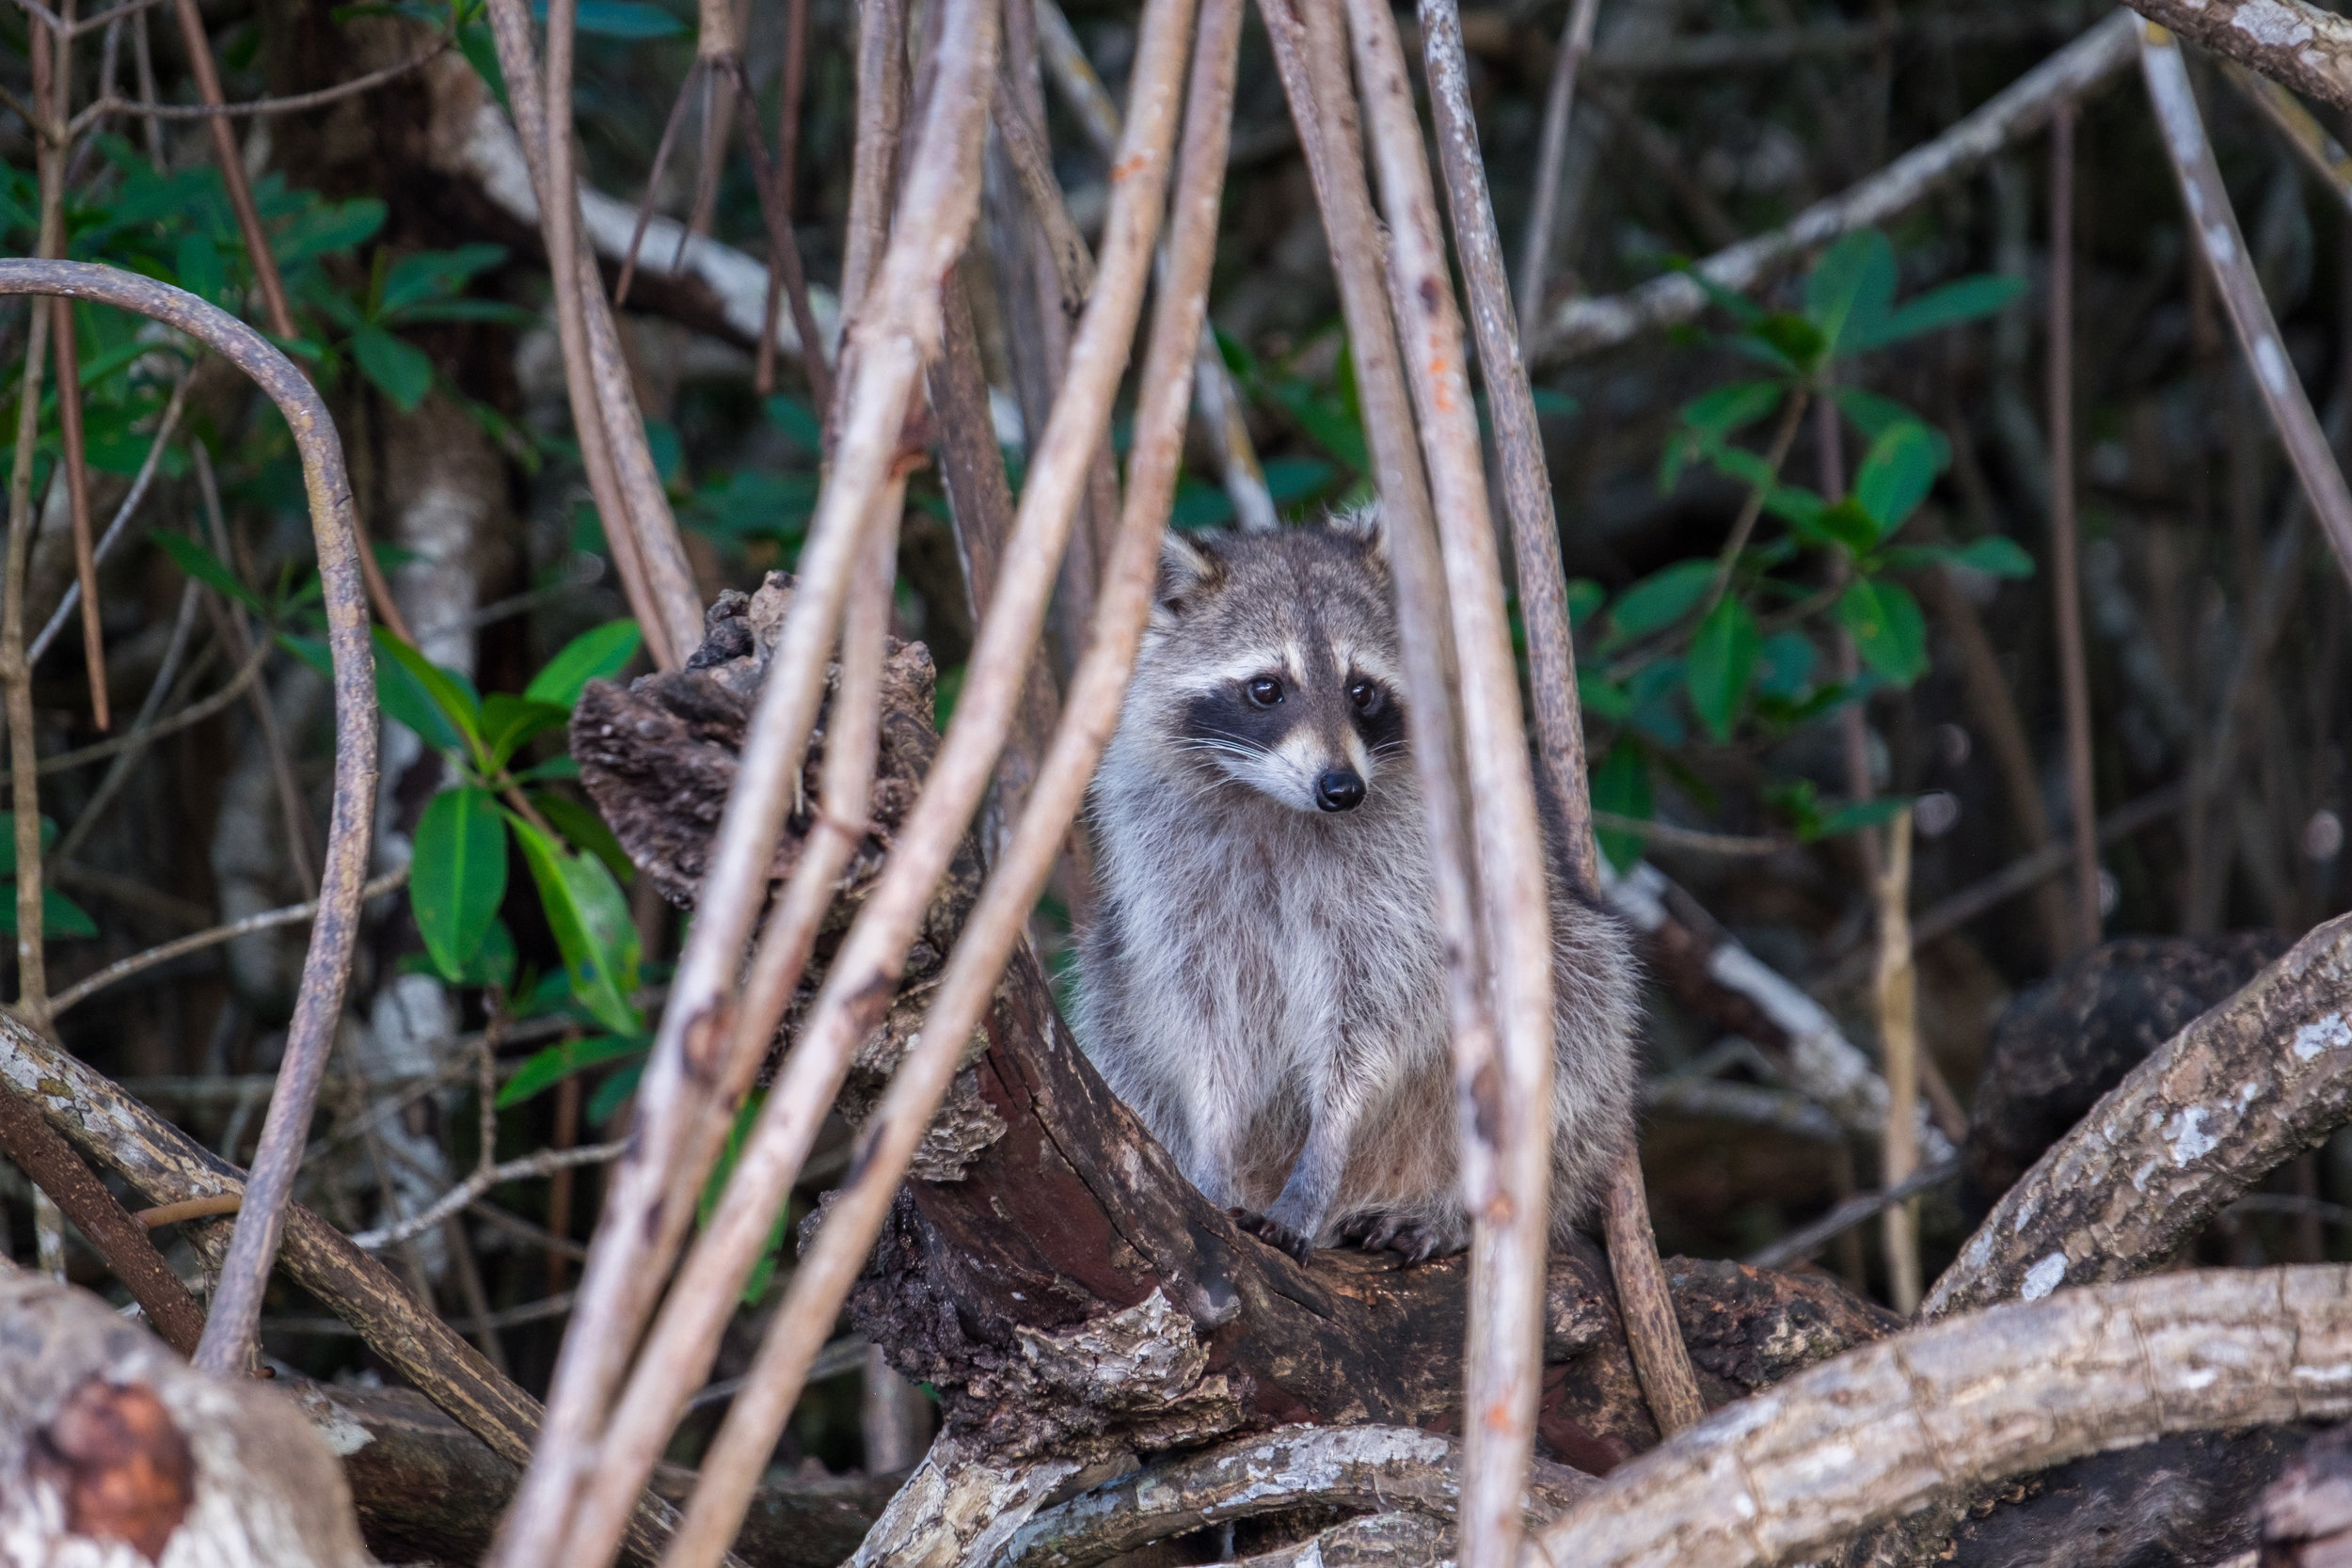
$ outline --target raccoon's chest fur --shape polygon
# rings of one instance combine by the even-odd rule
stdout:
[[[1334,1067],[1394,1117],[1374,1112],[1359,1146],[1405,1127],[1425,1128],[1419,1101],[1434,1099],[1439,1130],[1451,1124],[1442,968],[1419,801],[1410,788],[1391,780],[1376,804],[1341,817],[1308,816],[1232,785],[1202,795],[1152,788],[1121,789],[1113,766],[1096,810],[1100,904],[1084,951],[1078,1031],[1115,1091],[1140,1114],[1203,1192],[1217,1203],[1263,1210],[1274,1201],[1306,1134],[1316,1084]],[[1349,1185],[1383,1184],[1370,1168]],[[1367,1148],[1371,1165],[1393,1163]]]

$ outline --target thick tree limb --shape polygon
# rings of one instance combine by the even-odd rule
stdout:
[[[1817,202],[1783,227],[1724,249],[1698,263],[1696,271],[1721,288],[1743,292],[1778,269],[1845,233],[1886,220],[2042,126],[2059,103],[2078,100],[2134,63],[2139,22],[2120,12],[2106,18],[1943,134],[1837,196]],[[1607,299],[1572,301],[1554,311],[1541,331],[1531,335],[1528,351],[1533,363],[1557,362],[1625,342],[1640,333],[1693,319],[1706,309],[1708,298],[1692,278],[1675,272]]]
[[[2343,107],[2352,107],[2352,21],[2304,0],[2126,0],[2135,11],[2225,58],[2234,60],[2299,91]]]
[[[2352,1410],[2352,1270],[2332,1266],[2192,1273],[2093,1288],[1922,1329],[1857,1351],[1758,1395],[1622,1467],[1529,1546],[1525,1568],[1735,1568],[1796,1560],[1944,1492],[2168,1433],[2342,1417]]]
[[[2319,926],[2234,997],[2200,1018],[2140,1065],[2005,1196],[1923,1303],[1923,1314],[1934,1319],[2014,1296],[2034,1302],[2063,1286],[2126,1278],[2157,1266],[2246,1189],[2352,1117],[2352,915]]]

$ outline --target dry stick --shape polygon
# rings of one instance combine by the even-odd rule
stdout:
[[[30,668],[23,654],[23,597],[36,520],[31,494],[49,312],[36,305],[30,311],[10,486],[4,609],[0,609],[0,678],[7,682],[7,725],[9,738],[19,1003],[37,1027],[45,1025],[46,997],[35,729]],[[38,152],[44,189],[41,249],[47,253],[62,225],[53,221],[49,188],[62,150],[44,138]],[[46,34],[35,29],[29,40],[36,74],[36,97],[45,100],[52,43]]]
[[[2259,75],[2233,61],[2222,61],[2223,77],[2256,107],[2287,142],[2289,147],[2341,201],[2352,206],[2352,158],[2291,91],[2266,76]]]
[[[705,1168],[691,1136],[710,1109],[704,1073],[731,1030],[741,953],[767,892],[768,867],[797,784],[861,534],[898,457],[903,424],[923,360],[939,341],[938,286],[961,249],[977,208],[977,158],[994,58],[994,12],[981,0],[941,0],[961,25],[948,29],[934,96],[911,158],[900,220],[867,297],[860,301],[840,393],[834,462],[801,556],[799,586],[747,732],[737,780],[720,824],[708,876],[640,1090],[631,1150],[613,1169],[574,1322],[554,1373],[541,1449],[513,1504],[496,1560],[509,1568],[558,1562],[580,1467],[602,1430],[609,1403],[689,1218]]]
[[[892,201],[898,189],[897,169],[908,107],[906,34],[908,0],[871,0],[859,7],[856,108],[851,191],[845,226],[840,300],[845,361],[852,339],[849,329],[863,307],[869,286],[888,245]],[[841,412],[837,407],[821,410],[830,436]]]
[[[303,469],[327,617],[335,691],[336,729],[333,800],[318,920],[306,958],[283,1060],[247,1187],[247,1211],[238,1219],[197,1362],[208,1370],[225,1374],[244,1368],[326,1054],[338,1023],[357,930],[375,785],[376,708],[350,493],[332,423],[317,393],[293,364],[251,328],[190,293],[109,268],[69,261],[0,261],[0,294],[54,293],[103,302],[159,320],[205,342],[254,380],[277,403],[294,438]]]
[[[677,1417],[680,1394],[702,1382],[739,1291],[808,1151],[854,1051],[889,1002],[934,887],[963,837],[1010,730],[1092,455],[1105,436],[1111,403],[1127,362],[1165,198],[1191,12],[1188,0],[1152,0],[1142,18],[1123,166],[1106,220],[1103,266],[1073,345],[1065,387],[1037,447],[994,596],[981,623],[956,715],[876,887],[859,912],[738,1162],[724,1202],[694,1247],[652,1333],[599,1451],[631,1476],[657,1456]],[[963,90],[959,47],[985,41],[945,26],[933,105]],[[575,1531],[573,1560],[588,1561],[602,1539],[585,1527]],[[920,186],[912,179],[900,207],[901,234],[919,212]]]
[[[110,92],[88,104],[73,119],[76,131],[108,115],[133,112],[151,120],[229,119],[312,111],[358,96],[408,74],[433,61],[455,43],[453,36],[445,33],[431,46],[406,59],[329,87],[296,95],[190,105],[164,105],[145,97],[135,102],[123,100]]]
[[[1462,322],[1454,301],[1431,177],[1395,18],[1383,0],[1345,0],[1359,87],[1390,236],[1389,267],[1404,367],[1419,418],[1454,629],[1467,778],[1478,808],[1470,817],[1501,1046],[1489,1064],[1457,1059],[1464,1191],[1474,1224],[1469,1332],[1465,1354],[1465,1458],[1459,1559],[1469,1568],[1501,1568],[1515,1557],[1522,1528],[1519,1508],[1540,1398],[1545,1263],[1551,1214],[1551,1114],[1555,1037],[1549,900],[1495,531],[1492,523]],[[1339,0],[1310,0],[1310,18],[1339,8]]]
[[[51,299],[61,444],[60,459],[65,470],[75,557],[76,584],[80,591],[86,663],[94,722],[102,732],[112,728],[97,583],[95,547],[87,471],[78,352],[72,300]]]
[[[728,69],[729,62],[740,62],[741,40],[735,0],[700,0],[697,7],[696,58],[703,87],[701,140],[697,164],[695,195],[671,269],[676,271],[688,238],[708,233],[715,211],[720,173],[724,158],[729,129],[739,103],[739,72]]]
[[[307,891],[318,890],[311,865],[313,830],[279,718],[265,685],[248,687],[250,705],[280,807],[286,851],[297,882]],[[225,562],[234,560],[207,446],[199,440],[192,445],[191,455],[212,543],[218,559]],[[224,640],[233,653],[246,657],[273,645],[268,638],[254,638],[241,606],[215,598],[207,602]]]
[[[1914,1331],[1861,1348],[1764,1391],[1615,1470],[1531,1544],[1524,1568],[1574,1563],[1579,1568],[1731,1568],[1810,1559],[1864,1527],[1915,1508],[1935,1495],[2169,1433],[2336,1418],[2352,1408],[2352,1270],[2307,1266],[2261,1271],[2207,1271],[2091,1289]]]
[[[282,277],[270,249],[230,121],[225,115],[209,118],[208,127],[224,184],[262,293],[271,332],[282,340],[294,340],[298,334],[292,318]],[[190,68],[203,103],[219,109],[226,102],[197,0],[172,0]]]
[[[787,225],[794,209],[801,112],[805,78],[808,0],[787,0],[785,52],[780,75],[776,160],[770,203],[785,214]],[[774,337],[779,308],[781,278],[777,268],[771,265],[755,362],[754,391],[763,397],[773,391],[775,366]],[[830,403],[830,395],[817,401],[819,417]],[[815,346],[803,343],[804,356]]]
[[[48,1008],[52,1020],[100,991],[155,966],[261,931],[312,920],[320,907],[315,900],[264,911],[184,936],[119,959],[56,994]],[[358,895],[363,903],[405,885],[409,869],[405,866],[367,883]]]
[[[556,301],[557,324],[567,393],[585,475],[627,598],[640,622],[650,657],[660,669],[677,669],[688,650],[674,648],[667,621],[658,610],[613,462],[611,439],[593,381],[583,311],[579,294],[574,201],[555,199],[554,190],[570,191],[569,136],[564,136],[564,181],[551,182],[548,119],[528,12],[519,0],[491,0],[488,10],[503,79],[536,198]],[[554,9],[550,10],[550,55],[555,41]]]
[[[1457,12],[1451,0],[1423,0],[1421,20],[1439,153],[1447,182],[1454,233],[1496,432],[1496,445],[1527,637],[1537,736],[1536,778],[1560,817],[1572,873],[1588,894],[1597,895],[1599,882],[1565,585],[1542,436],[1519,349],[1470,97]],[[1626,1149],[1613,1171],[1607,1207],[1608,1245],[1636,1369],[1662,1433],[1698,1419],[1704,1408],[1661,1269],[1636,1148]],[[1592,5],[1580,1],[1582,37],[1589,43]]]
[[[705,69],[699,55],[687,72],[656,145],[636,222],[621,262],[612,295],[615,308],[625,305],[634,279],[642,245],[656,209],[658,192],[694,87]],[[774,272],[771,268],[771,290],[774,288]],[[680,247],[682,252],[685,237],[682,232]]]
[[[1917,1029],[1916,974],[1907,914],[1912,858],[1911,813],[1907,807],[1889,824],[1885,863],[1874,891],[1878,907],[1879,943],[1875,990],[1889,1106],[1882,1146],[1882,1183],[1888,1191],[1899,1187],[1917,1167],[1920,1042]],[[1907,1317],[1916,1310],[1922,1288],[1915,1208],[1899,1203],[1885,1210],[1884,1238],[1889,1266],[1889,1297],[1896,1311]]]
[[[182,661],[192,639],[203,585],[193,578],[183,582],[181,599],[163,657],[132,724],[130,736],[142,737],[151,731],[180,673]],[[102,778],[55,847],[53,859],[61,863],[72,861],[76,850],[102,819],[145,748],[144,737],[117,759]]]
[[[1196,412],[1218,451],[1223,483],[1235,509],[1237,527],[1243,531],[1270,531],[1279,526],[1279,518],[1247,422],[1243,399],[1223,358],[1212,324],[1204,317],[1193,384]],[[1120,128],[1120,112],[1054,0],[1034,0],[1041,57],[1046,71],[1106,163],[1115,165]],[[1159,265],[1165,274],[1165,254]]]
[[[724,65],[734,85],[745,144],[770,242],[771,288],[780,276],[793,312],[796,332],[801,341],[803,369],[818,408],[829,407],[833,395],[832,377],[813,308],[788,206],[788,176],[771,165],[756,119],[757,103],[739,55],[731,55]],[[772,345],[772,329],[762,333],[762,343]]]
[[[351,1234],[351,1243],[369,1252],[394,1245],[435,1228],[469,1207],[496,1184],[549,1175],[585,1165],[607,1163],[618,1157],[625,1144],[613,1142],[558,1150],[550,1149],[494,1165],[483,1165],[422,1211],[388,1227]]]
[[[145,731],[136,731],[86,747],[40,759],[37,773],[46,776],[140,749],[155,740],[205,721],[244,697],[254,685],[275,646],[262,641],[251,648],[243,663],[223,688],[168,718],[158,721]]]
[[[1192,361],[1205,306],[1227,154],[1243,5],[1240,0],[1212,0],[1202,10],[1184,117],[1184,142],[1171,211],[1168,261],[1144,363],[1126,499],[1089,649],[1082,658],[1038,784],[950,958],[938,996],[852,1157],[853,1180],[836,1198],[812,1248],[803,1256],[749,1377],[703,1464],[703,1480],[667,1568],[699,1568],[739,1525],[743,1504],[870,1247],[906,1168],[993,997],[1115,726],[1150,608],[1159,551],[1181,458]]]
[[[149,490],[184,407],[194,375],[193,367],[182,376],[165,408],[150,446],[132,484],[95,546],[94,562],[103,564],[125,532]],[[81,601],[84,592],[78,579],[68,587],[57,607],[27,648],[27,663],[37,663]]]
[[[1851,231],[1878,224],[1906,209],[2041,126],[2058,103],[2077,100],[2130,65],[2139,24],[2125,12],[2108,16],[1945,132],[1838,195],[1816,203],[1781,227],[1713,254],[1696,266],[1696,272],[1722,288],[1745,293],[1772,273]],[[1541,330],[1527,334],[1526,352],[1538,364],[1585,355],[1627,341],[1640,333],[1694,319],[1708,308],[1708,297],[1696,282],[1677,271],[1605,299],[1568,301],[1547,315]]]
[[[1069,212],[1052,167],[1051,151],[1042,128],[1030,119],[1019,101],[1007,71],[1000,70],[993,105],[993,122],[1031,214],[1039,225],[1057,281],[1064,312],[1074,317],[1083,308],[1093,282],[1095,264],[1089,246]]]
[[[2090,697],[2082,618],[2074,456],[2073,286],[2073,225],[2075,108],[2071,103],[2061,106],[2051,121],[2050,247],[2048,321],[2048,408],[2053,574],[2073,833],[2074,888],[2072,952],[2097,946],[2102,927]]]
[[[1290,0],[1261,0],[1260,7],[1314,189],[1348,333],[1397,595],[1406,706],[1418,716],[1411,755],[1422,794],[1439,930],[1447,945],[1447,1019],[1457,1080],[1474,1082],[1479,1069],[1500,1076],[1484,943],[1477,924],[1452,673],[1454,643],[1426,478],[1399,354],[1398,334],[1378,261],[1384,248],[1375,214],[1346,76],[1347,44],[1328,11],[1301,13]]]
[[[1574,0],[1556,56],[1541,126],[1533,206],[1522,249],[1518,313],[1519,329],[1532,338],[1539,332],[1567,138],[1579,71],[1593,43],[1599,0]]]
[[[2192,225],[2274,426],[2341,568],[2352,579],[2352,495],[2298,377],[2282,346],[2206,136],[2179,47],[2162,27],[2148,24],[2142,28],[2141,59],[2143,73]]]
[[[193,1354],[203,1332],[204,1314],[195,1299],[157,1252],[141,1224],[129,1213],[24,1096],[8,1085],[0,1082],[0,1150],[78,1227],[127,1288],[156,1332],[183,1355]]]
[[[1961,1168],[1958,1159],[1947,1159],[1918,1169],[1896,1186],[1846,1198],[1817,1220],[1791,1232],[1741,1260],[1746,1267],[1768,1270],[1784,1270],[1811,1257],[1828,1243],[1889,1208],[1958,1176]]]

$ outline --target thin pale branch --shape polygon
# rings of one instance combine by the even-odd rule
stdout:
[[[516,1180],[551,1176],[559,1171],[609,1163],[618,1157],[626,1145],[614,1142],[557,1150],[549,1149],[497,1164],[481,1166],[422,1211],[389,1227],[352,1233],[352,1244],[372,1252],[425,1234],[466,1209],[493,1186]]]
[[[1532,337],[1538,332],[1546,293],[1562,173],[1579,72],[1593,42],[1599,0],[1574,0],[1555,59],[1539,135],[1534,201],[1522,249],[1518,317],[1520,330]]]
[[[1188,377],[1204,311],[1228,145],[1243,6],[1240,0],[1211,0],[1202,10],[1184,117],[1185,136],[1171,212],[1168,262],[1146,354],[1124,507],[1089,649],[1080,663],[1054,738],[1019,820],[955,947],[932,1006],[852,1159],[853,1179],[834,1202],[813,1247],[804,1253],[742,1393],[704,1461],[704,1488],[691,1504],[672,1568],[698,1568],[728,1536],[882,1223],[893,1196],[985,1011],[1057,858],[1116,721],[1150,610],[1162,534],[1173,499],[1189,393]],[[1165,63],[1153,78],[1138,77],[1143,135],[1152,135],[1168,109],[1156,102],[1183,61],[1182,9],[1176,18],[1151,17],[1171,31],[1144,34]],[[1133,220],[1111,227],[1120,262],[1150,239],[1129,234]],[[1007,600],[1001,585],[983,627],[995,626]]]
[[[564,1542],[578,1513],[584,1463],[607,1424],[610,1402],[692,1212],[704,1170],[699,1132],[712,1105],[704,1064],[722,1060],[745,942],[767,894],[767,868],[796,787],[863,534],[899,460],[902,428],[922,365],[941,341],[938,286],[961,248],[977,209],[979,150],[995,55],[994,8],[978,0],[944,0],[952,20],[939,63],[938,82],[910,160],[899,221],[868,294],[859,302],[837,406],[834,461],[801,556],[798,588],[746,734],[739,771],[719,828],[711,868],[641,1086],[631,1150],[613,1167],[574,1324],[553,1374],[545,1438],[515,1504],[497,1560],[508,1568],[574,1562]]]
[[[2344,107],[2352,107],[2352,21],[2305,0],[2127,0],[2148,22],[2174,31],[2225,59],[2235,61],[2300,92]]]
[[[1921,1057],[1916,998],[1917,977],[1908,916],[1913,843],[1911,812],[1905,807],[1889,825],[1883,864],[1873,893],[1877,907],[1878,946],[1874,990],[1882,1055],[1888,1089],[1888,1109],[1882,1144],[1882,1182],[1889,1191],[1900,1186],[1918,1165],[1918,1114]],[[1885,1209],[1883,1232],[1887,1257],[1890,1305],[1905,1317],[1916,1310],[1922,1288],[1915,1210],[1899,1203]]]
[[[2191,223],[2267,412],[2316,518],[2348,580],[2352,580],[2352,495],[2291,360],[2287,357],[2207,138],[2179,47],[2162,27],[2140,24],[2140,54],[2143,74]],[[2338,31],[2352,37],[2352,25],[2331,18]],[[2216,9],[2234,12],[2238,8],[2222,4]]]
[[[2074,404],[2073,226],[2075,107],[2068,103],[2054,116],[2051,123],[2050,243],[2047,366],[2052,544],[2052,594],[2055,601],[2070,802],[2072,807],[2074,887],[2072,953],[2096,946],[2102,929],[2090,693],[2082,614],[2074,467]]]
[[[80,591],[85,657],[94,723],[102,732],[111,728],[103,627],[97,594],[96,559],[86,458],[77,336],[71,299],[52,298],[53,349],[56,363],[62,463],[68,496],[76,571],[76,585]],[[28,652],[24,657],[28,668],[33,656]]]
[[[73,119],[72,129],[77,134],[102,118],[115,114],[135,114],[159,120],[187,120],[254,117],[308,112],[358,96],[407,75],[441,55],[454,43],[453,37],[444,34],[430,47],[404,60],[323,88],[301,94],[230,103],[205,103],[192,105],[164,104],[125,100],[109,93],[87,105]],[[140,0],[140,4],[157,4],[163,0]],[[118,13],[133,7],[117,7]]]
[[[1750,1268],[1782,1271],[1809,1258],[1844,1232],[1877,1216],[1892,1205],[1913,1197],[1959,1176],[1961,1168],[1959,1160],[1950,1158],[1920,1167],[1894,1187],[1856,1195],[1837,1204],[1820,1218],[1783,1237],[1741,1260]]]
[[[283,341],[297,337],[281,277],[269,245],[230,119],[222,114],[208,119],[215,157],[263,299],[264,312],[272,333]],[[172,0],[189,66],[203,103],[215,108],[225,107],[226,101],[197,0]],[[145,108],[141,111],[161,116],[161,108]]]
[[[162,414],[148,451],[127,492],[95,547],[95,563],[103,564],[123,536],[148,492],[183,411],[193,377],[193,369],[183,374]],[[82,586],[78,579],[68,586],[56,610],[26,649],[27,663],[37,663],[81,601]]]
[[[269,641],[256,642],[230,679],[219,689],[184,709],[146,728],[40,760],[38,774],[44,776],[98,762],[141,747],[208,720],[245,696],[253,688],[274,647]]]
[[[312,524],[333,661],[336,720],[333,802],[317,925],[308,952],[279,1076],[248,1182],[248,1210],[237,1222],[198,1363],[218,1373],[243,1370],[324,1066],[340,1017],[357,930],[375,789],[376,706],[350,491],[333,425],[316,391],[296,367],[251,328],[190,293],[106,267],[62,261],[0,261],[0,294],[52,293],[110,304],[163,322],[204,342],[254,380],[281,410],[299,451]]]
[[[2059,103],[2079,100],[2132,64],[2139,23],[2119,12],[2107,17],[1944,133],[1837,196],[1814,204],[1784,226],[1723,250],[1698,263],[1695,271],[1721,288],[1741,293],[1846,232],[1883,223],[2042,126]],[[1624,342],[1640,334],[1694,319],[1708,307],[1708,295],[1691,277],[1673,272],[1619,295],[1566,303],[1552,312],[1525,345],[1531,360],[1540,364],[1579,356]]]

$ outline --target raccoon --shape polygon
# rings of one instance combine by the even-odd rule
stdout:
[[[1297,1258],[1345,1238],[1418,1259],[1467,1245],[1441,942],[1399,670],[1399,635],[1376,512],[1266,534],[1169,536],[1128,701],[1089,799],[1098,897],[1080,943],[1075,1029],[1088,1054],[1206,1196]],[[1631,1132],[1636,972],[1624,928],[1573,892],[1556,850],[1551,856],[1556,1008],[1553,1232],[1584,1219]]]

